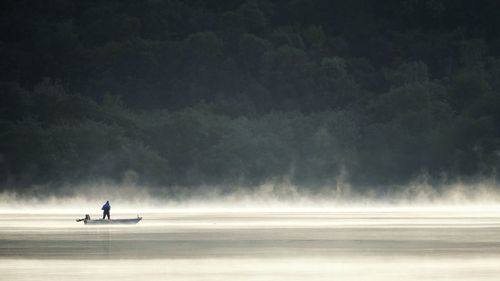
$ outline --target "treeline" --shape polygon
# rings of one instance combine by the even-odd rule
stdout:
[[[313,187],[332,184],[341,179],[361,189],[365,186],[404,184],[423,174],[436,181],[495,176],[500,163],[500,31],[500,19],[495,13],[500,7],[499,1],[418,0],[414,1],[330,1],[324,0],[168,1],[1,1],[0,26],[3,34],[0,40],[0,178],[3,188],[31,188],[35,186],[59,186],[90,181],[108,180],[160,187],[209,185],[253,186],[270,181],[289,181],[294,184]]]
[[[310,113],[294,111],[234,116],[228,115],[224,106],[204,103],[176,111],[135,112],[125,107],[119,97],[107,95],[100,104],[85,96],[65,94],[63,87],[47,80],[29,93],[14,84],[3,86],[4,96],[9,103],[3,102],[0,140],[2,181],[6,187],[60,186],[104,180],[122,183],[161,187],[212,185],[225,186],[254,186],[268,182],[289,182],[300,186],[317,187],[334,184],[340,179],[360,188],[405,183],[423,174],[438,180],[494,175],[498,165],[498,132],[495,121],[499,110],[455,115],[449,105],[442,101],[446,93],[442,86],[428,81],[407,84],[380,96],[363,110],[363,114],[352,110],[325,111]],[[490,102],[483,105],[493,109],[499,106],[498,98],[492,97]]]

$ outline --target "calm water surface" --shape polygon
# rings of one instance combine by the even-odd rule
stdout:
[[[336,212],[171,212],[143,214],[144,220],[135,226],[88,226],[75,222],[76,215],[59,215],[1,214],[0,219],[0,280],[232,280],[421,280],[500,280],[500,212],[418,211],[357,211]],[[132,217],[124,214],[112,214],[117,218]]]

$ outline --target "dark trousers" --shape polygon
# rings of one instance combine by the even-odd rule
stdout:
[[[106,215],[109,220],[110,218],[110,211],[108,210],[104,210],[103,213],[103,219],[105,219]]]

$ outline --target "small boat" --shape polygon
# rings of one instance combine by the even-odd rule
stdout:
[[[90,215],[86,214],[85,218],[75,220],[78,222],[83,221],[85,225],[109,225],[114,224],[112,225],[119,224],[136,224],[143,219],[142,218],[142,217],[137,216],[137,218],[127,219],[103,219],[91,220]]]

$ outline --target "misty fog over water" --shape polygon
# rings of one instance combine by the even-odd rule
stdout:
[[[211,186],[197,196],[184,194],[182,199],[159,195],[153,190],[132,186],[101,185],[68,187],[68,191],[80,190],[65,196],[32,196],[3,192],[0,203],[0,264],[1,280],[84,280],[95,279],[118,280],[278,280],[385,280],[497,280],[500,275],[500,201],[495,183],[490,181],[472,185],[460,184],[436,188],[425,184],[402,187],[390,194],[355,193],[346,185],[326,189],[315,194],[290,185],[265,185],[253,188],[252,193],[243,188],[229,194]],[[107,199],[112,203],[112,219],[144,217],[140,224],[128,226],[90,226],[74,220],[88,214],[95,220],[103,216],[100,207]]]
[[[142,222],[135,226],[95,227],[75,222],[76,215],[53,214],[3,214],[0,219],[0,269],[3,280],[82,280],[95,279],[118,280],[305,280],[457,280],[497,280],[500,273],[500,208],[484,210],[457,207],[453,209],[398,208],[346,209],[335,211],[301,211],[289,212],[277,209],[270,211],[220,211],[172,210],[159,213],[146,213]],[[116,213],[112,217],[130,217],[130,214]]]

